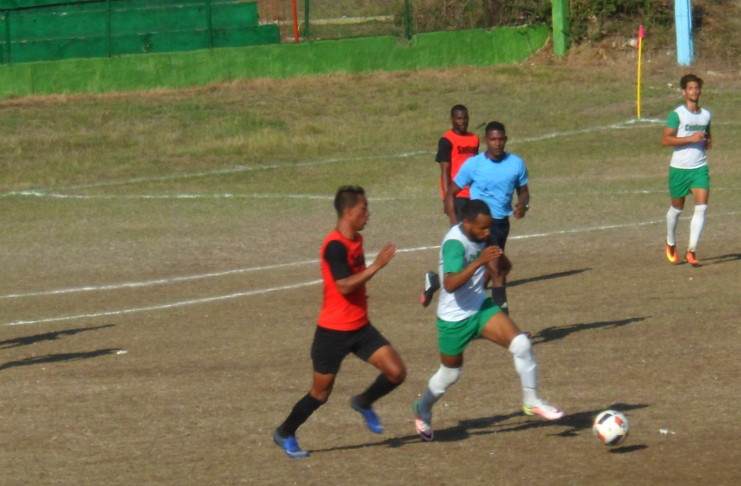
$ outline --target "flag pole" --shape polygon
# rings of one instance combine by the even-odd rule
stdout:
[[[300,41],[297,10],[297,4],[296,0],[291,0],[292,14],[293,28],[294,38],[294,42],[297,43]]]
[[[638,57],[637,80],[637,117],[640,121],[641,115],[641,80],[642,58],[642,47],[644,35],[644,29],[643,25],[639,25],[638,36],[637,43],[638,41]]]

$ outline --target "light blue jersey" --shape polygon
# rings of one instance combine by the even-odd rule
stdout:
[[[503,219],[513,214],[512,199],[514,191],[518,188],[528,184],[528,174],[524,161],[516,155],[506,152],[504,159],[500,161],[494,161],[488,158],[485,152],[467,159],[454,179],[455,184],[460,187],[470,186],[471,199],[479,199],[485,201],[491,210],[493,218]]]

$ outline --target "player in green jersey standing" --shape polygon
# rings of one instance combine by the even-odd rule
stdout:
[[[674,148],[669,171],[669,185],[671,205],[667,213],[667,230],[665,253],[669,262],[676,264],[680,261],[676,248],[675,234],[679,217],[684,208],[686,195],[692,194],[695,206],[690,225],[689,245],[685,257],[686,261],[694,266],[699,264],[695,251],[704,226],[710,189],[709,174],[706,151],[712,147],[712,142],[710,129],[711,115],[709,111],[700,107],[699,102],[703,83],[702,79],[692,74],[687,74],[681,78],[680,85],[684,99],[684,103],[671,112],[663,129],[661,141],[662,145]]]

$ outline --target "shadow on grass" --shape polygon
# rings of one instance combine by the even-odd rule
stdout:
[[[0,349],[8,349],[21,346],[29,345],[44,341],[51,341],[56,340],[63,336],[75,335],[82,332],[98,330],[115,326],[111,324],[93,327],[72,329],[71,329],[46,333],[0,341]]]
[[[559,272],[526,279],[516,280],[507,283],[507,287],[510,288],[516,286],[543,280],[548,280],[576,275],[592,269],[590,268],[584,268],[582,269],[565,271],[563,272]]]
[[[648,445],[640,444],[638,445],[624,446],[612,448],[607,452],[614,454],[619,454],[628,453],[640,450],[647,449]]]
[[[16,367],[58,362],[88,359],[117,353],[121,349],[117,348],[109,348],[88,352],[70,353],[52,354],[43,356],[28,358],[16,361],[13,361],[0,365],[0,370]]]
[[[703,258],[701,261],[700,266],[726,263],[739,260],[741,259],[741,254],[736,253],[734,254],[730,254],[713,257],[707,258]]]
[[[472,436],[514,432],[532,429],[549,428],[555,431],[549,435],[567,438],[578,436],[581,431],[591,430],[593,418],[602,411],[609,408],[626,412],[648,407],[648,404],[636,404],[616,403],[604,408],[570,414],[556,421],[546,421],[538,417],[527,417],[521,412],[516,412],[511,414],[463,420],[456,426],[435,430],[434,442],[455,442],[465,440]],[[397,448],[410,443],[421,443],[425,441],[415,434],[373,442],[321,449],[315,449],[309,452],[315,453],[358,449],[368,447],[384,447]],[[648,448],[644,445],[616,447],[610,451],[614,453],[629,452]]]
[[[606,328],[619,327],[643,321],[648,317],[636,317],[621,320],[611,321],[604,321],[580,324],[575,324],[567,326],[553,327],[546,328],[531,336],[531,340],[533,344],[537,344],[565,338],[570,334],[587,330]]]
[[[741,254],[728,254],[714,257],[702,258],[699,263],[690,266],[697,268],[713,265],[726,263],[736,261],[741,259]],[[678,265],[689,265],[688,261],[680,261]]]

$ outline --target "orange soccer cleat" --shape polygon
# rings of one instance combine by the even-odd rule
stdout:
[[[673,264],[677,264],[679,261],[678,254],[676,250],[676,245],[672,245],[666,244],[665,247],[665,253],[667,258],[669,262]]]

